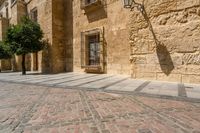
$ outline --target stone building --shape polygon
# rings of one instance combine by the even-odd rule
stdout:
[[[26,57],[31,61],[26,64],[29,70],[37,70],[46,73],[54,73],[75,71],[93,73],[102,73],[126,75],[130,75],[134,78],[183,82],[196,83],[200,83],[200,0],[134,0],[143,5],[144,9],[135,8],[134,10],[125,9],[121,0],[0,0],[0,11],[1,15],[0,26],[0,39],[4,39],[6,29],[9,24],[15,24],[20,23],[20,18],[25,15],[29,15],[33,20],[38,22],[43,30],[45,38],[49,43],[48,48],[38,53],[32,54]],[[20,56],[14,59],[16,71],[20,69]]]

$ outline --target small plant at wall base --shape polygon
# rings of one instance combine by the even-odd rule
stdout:
[[[5,43],[10,47],[12,52],[17,55],[21,55],[22,56],[22,60],[21,64],[22,68],[22,75],[25,75],[26,73],[26,68],[25,64],[26,54],[33,53],[37,52],[43,49],[45,44],[43,40],[42,41],[43,35],[43,33],[41,29],[39,24],[33,21],[27,17],[24,17],[19,25],[11,25],[7,31],[7,33]]]
[[[0,60],[3,59],[10,59],[12,57],[12,53],[10,48],[2,42],[0,42]],[[0,67],[0,71],[1,73],[1,69]]]

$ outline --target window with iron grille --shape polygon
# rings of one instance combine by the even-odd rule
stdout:
[[[92,6],[97,7],[102,5],[102,0],[81,0],[81,8],[84,9],[91,7],[94,7]]]
[[[91,66],[99,66],[100,64],[100,46],[99,35],[100,37],[99,33],[95,33],[97,34],[89,35],[88,35],[86,39],[88,40],[85,42],[89,43],[86,45],[88,50],[87,49],[88,53],[87,55],[89,56],[87,57],[88,59],[88,65]]]
[[[102,68],[103,64],[103,32],[102,33],[101,29],[92,29],[94,30],[86,31],[81,33],[81,67],[84,68],[88,68],[97,67]]]
[[[17,0],[11,0],[11,4],[15,2]]]
[[[36,22],[38,21],[38,13],[37,8],[35,8],[31,10],[30,15],[31,19]]]

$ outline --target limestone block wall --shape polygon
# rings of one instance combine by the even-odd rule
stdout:
[[[1,41],[5,39],[7,29],[8,29],[9,24],[9,20],[5,18],[0,18],[0,39]]]
[[[16,2],[11,5],[11,13],[10,24],[16,24],[20,23],[22,17],[26,15],[27,11],[26,13],[26,7],[25,2],[21,0],[17,0]]]
[[[74,35],[73,28],[73,1],[69,0],[71,1],[64,1],[64,9],[65,7],[64,14],[64,24],[65,38],[64,36],[65,42],[65,55],[66,67],[65,65],[66,72],[70,72],[73,71],[73,33]]]
[[[8,19],[4,18],[0,18],[0,41],[3,41],[5,39],[7,28],[8,30],[9,23]],[[11,70],[11,60],[2,60],[0,61],[1,65],[1,69],[2,71],[5,70]]]
[[[48,41],[49,45],[45,50],[39,52],[38,55],[38,70],[44,73],[49,73],[51,71],[51,67],[50,65],[52,61],[51,60],[51,48],[50,50],[53,41],[52,38],[52,32],[53,34],[52,27],[52,1],[50,0],[27,0],[27,10],[29,14],[31,10],[35,8],[37,8],[38,14],[38,22],[40,25],[42,29],[44,34],[44,38]],[[34,65],[32,61],[32,69]]]
[[[145,0],[144,3],[145,11],[141,12],[136,9],[132,12],[130,24],[130,39],[131,51],[132,73],[132,78],[138,78],[158,80],[172,81],[183,82],[196,83],[200,83],[200,1],[198,0],[157,0]],[[138,1],[139,4],[142,1]]]
[[[64,0],[39,0],[41,1],[35,0],[31,0],[33,1],[27,1],[27,7],[29,14],[32,9],[37,8],[38,14],[38,22],[40,25],[44,33],[44,39],[48,41],[48,47],[44,50],[40,52],[39,53],[39,62],[38,67],[39,65],[39,71],[41,71],[45,73],[53,73],[64,72],[66,68],[65,53],[65,40],[64,17]]]
[[[11,70],[12,69],[11,60],[0,60],[0,65],[1,63],[0,67],[1,71]]]
[[[105,73],[114,74],[130,74],[131,67],[130,66],[129,58],[130,54],[129,35],[128,25],[130,17],[130,11],[123,8],[123,5],[121,0],[111,0],[103,1],[103,8],[95,9],[94,10],[90,12],[85,12],[82,8],[81,10],[81,5],[80,0],[73,0],[73,59],[74,71],[79,71],[83,72],[84,70],[85,69],[81,69],[81,32],[83,32],[91,30],[98,28],[100,29],[104,29],[104,35],[105,55],[104,53],[105,59]]]
[[[15,25],[20,23],[22,17],[26,15],[26,7],[25,2],[20,0],[16,0],[16,2],[14,2],[11,6],[11,17],[9,23],[9,24],[13,24]],[[13,70],[16,71],[21,71],[21,56],[16,56],[13,60],[12,62],[13,66]]]
[[[53,40],[51,48],[51,58],[52,60],[51,69],[52,67],[51,72],[55,73],[64,72],[66,68],[66,59],[65,53],[66,55],[65,34],[65,21],[69,21],[64,18],[65,4],[65,0],[52,0],[52,36],[52,40]]]
[[[5,18],[0,18],[0,40],[3,41],[1,40],[5,39],[7,29],[8,29],[9,24],[9,20]]]

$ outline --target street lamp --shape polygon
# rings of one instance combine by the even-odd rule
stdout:
[[[137,3],[133,0],[123,0],[124,8],[130,8],[131,10],[131,12],[134,8],[135,6],[139,11],[143,12],[144,10],[144,6],[141,4]]]

